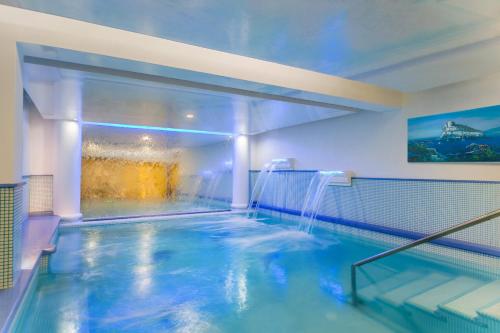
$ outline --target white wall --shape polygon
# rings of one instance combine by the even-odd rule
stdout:
[[[382,113],[366,112],[273,131],[252,137],[252,169],[259,169],[272,158],[289,157],[296,158],[296,169],[330,169],[353,170],[356,176],[372,177],[490,180],[500,180],[500,164],[422,163],[407,163],[407,121],[408,117],[457,111],[492,105],[500,104],[500,73],[491,76],[422,92],[409,97],[402,111]]]
[[[54,120],[44,120],[35,108],[30,108],[29,110],[25,110],[26,115],[24,120],[28,122],[26,136],[27,143],[24,154],[26,161],[25,162],[24,175],[54,175],[54,160],[56,157],[55,150],[55,141]]]

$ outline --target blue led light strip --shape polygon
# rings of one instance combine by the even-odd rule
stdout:
[[[85,125],[101,126],[106,127],[124,128],[133,129],[139,129],[152,131],[175,132],[181,133],[202,134],[212,135],[227,136],[232,136],[232,133],[222,132],[209,131],[199,130],[183,129],[177,128],[159,127],[153,126],[135,125],[123,124],[111,123],[97,122],[83,121],[82,124]]]

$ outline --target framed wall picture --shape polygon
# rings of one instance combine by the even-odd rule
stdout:
[[[412,118],[408,119],[408,162],[500,162],[500,105],[463,111]]]

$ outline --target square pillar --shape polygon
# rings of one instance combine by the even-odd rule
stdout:
[[[20,61],[16,42],[0,31],[0,89],[0,213],[0,289],[10,288],[15,285],[21,265],[21,258],[22,226],[26,216],[23,211],[23,184],[22,180],[23,138],[23,87]]]

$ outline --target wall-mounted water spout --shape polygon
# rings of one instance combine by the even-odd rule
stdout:
[[[352,184],[352,172],[350,171],[322,171],[325,173],[329,173],[331,176],[330,181],[328,185],[331,186],[351,186]]]
[[[257,213],[257,209],[259,208],[261,199],[268,182],[272,174],[275,169],[276,164],[272,162],[264,165],[264,167],[259,173],[255,182],[252,192],[249,204],[248,206],[247,217],[255,218]]]
[[[248,207],[247,213],[247,217],[256,218],[258,210],[260,206],[262,198],[268,183],[274,171],[281,170],[293,170],[294,163],[294,159],[290,158],[279,158],[275,159],[272,159],[270,163],[266,163],[258,175],[254,185]]]
[[[205,195],[205,199],[208,206],[211,207],[214,203],[215,199],[215,195],[220,183],[222,176],[220,172],[210,172],[209,174],[208,172],[207,187]]]
[[[271,160],[271,164],[274,165],[275,170],[294,170],[295,160],[294,158],[277,158]]]
[[[312,232],[313,224],[320,209],[322,200],[328,187],[332,185],[349,186],[351,185],[351,173],[346,171],[318,171],[313,177],[310,182],[306,195],[301,213],[301,221],[299,227],[299,229],[308,233]]]

